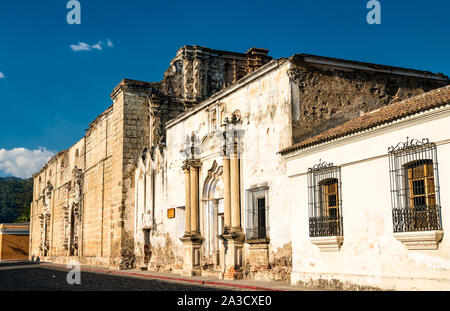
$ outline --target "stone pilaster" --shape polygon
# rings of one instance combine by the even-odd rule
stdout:
[[[212,240],[214,252],[214,266],[216,267],[218,266],[220,262],[219,243],[219,239],[217,238],[218,232],[218,210],[219,200],[214,198],[213,203],[213,212],[214,218],[213,216],[212,233]]]
[[[224,279],[230,280],[243,278],[242,267],[242,258],[243,246],[245,237],[241,230],[240,232],[232,232],[223,235],[223,240],[225,251],[224,262],[225,260],[225,270]]]
[[[224,188],[224,232],[228,232],[231,227],[231,202],[230,179],[230,159],[225,155],[223,158],[223,164],[222,181]]]
[[[239,279],[243,278],[242,267],[242,258],[243,246],[245,237],[242,231],[240,214],[241,210],[240,199],[240,176],[238,152],[238,145],[235,140],[233,143],[229,168],[230,174],[231,222],[231,227],[229,232],[224,232],[223,239],[225,251],[225,270],[224,279],[232,280],[233,279]]]
[[[182,275],[186,276],[190,276],[201,275],[200,262],[200,250],[203,239],[200,235],[194,235],[186,235],[180,239],[183,243],[184,255],[184,259]]]
[[[190,197],[191,219],[191,234],[199,234],[199,168],[201,164],[198,160],[190,160]]]
[[[233,153],[230,160],[230,176],[231,208],[231,232],[241,231],[240,216],[240,185],[239,181],[240,177],[239,172],[239,160],[236,153]]]
[[[199,168],[201,164],[199,160],[187,160],[183,167],[185,170],[185,182],[189,184],[189,192],[188,190],[188,186],[186,186],[186,208],[189,202],[189,215],[186,209],[186,227],[189,222],[190,228],[189,233],[186,229],[185,235],[180,239],[183,243],[184,253],[184,261],[182,275],[187,276],[201,275],[200,264],[201,253],[200,251],[202,243],[204,239],[201,237],[199,229],[199,198],[198,194]],[[189,193],[189,199],[188,196],[188,191]]]
[[[185,160],[183,167],[185,178],[185,235],[186,235],[190,234],[191,230],[191,218],[190,197],[190,170],[189,163]]]

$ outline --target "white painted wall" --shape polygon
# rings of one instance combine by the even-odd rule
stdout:
[[[293,272],[291,278],[292,285],[302,281],[311,284],[320,279],[331,280],[338,280],[350,289],[352,284],[389,289],[416,289],[420,290],[433,289],[450,289],[450,133],[450,110],[448,106],[414,116],[397,122],[345,138],[308,148],[286,158],[288,182],[284,186],[289,194],[289,205],[293,211],[291,222],[293,247]],[[428,138],[437,144],[440,190],[444,236],[437,250],[409,250],[394,237],[392,223],[389,170],[388,147],[406,140],[406,136],[419,139]],[[342,209],[344,229],[344,241],[340,250],[335,252],[321,252],[317,246],[311,243],[308,230],[308,206],[307,169],[319,163],[319,159],[341,166],[342,182]]]
[[[245,190],[263,185],[269,185],[270,225],[271,248],[275,250],[290,242],[291,236],[290,216],[291,212],[288,203],[289,194],[287,189],[282,186],[287,182],[285,162],[277,152],[291,144],[291,126],[289,122],[291,111],[291,84],[286,72],[289,67],[290,62],[282,62],[280,66],[266,73],[259,78],[238,88],[233,92],[218,99],[224,108],[226,116],[239,109],[243,120],[243,127],[245,134],[243,140],[244,152],[241,166],[242,174],[242,183],[241,187],[242,199],[241,223],[245,231]],[[185,215],[176,215],[176,219],[168,219],[166,213],[167,209],[185,206],[184,189],[184,175],[182,168],[183,157],[180,150],[187,136],[195,131],[203,142],[202,165],[199,173],[200,213],[200,228],[205,231],[207,226],[202,196],[204,184],[208,171],[216,160],[218,166],[222,166],[221,141],[210,137],[207,106],[187,118],[177,121],[169,126],[166,133],[166,148],[163,156],[164,170],[158,173],[164,176],[164,188],[161,180],[157,180],[156,203],[158,211],[155,215],[158,225],[158,231],[169,234],[171,239],[175,244],[176,256],[183,256],[182,244],[179,238],[184,234],[177,229],[178,218]],[[141,232],[143,223],[137,220],[137,232]],[[139,214],[145,209],[138,203]],[[164,243],[154,239],[152,243]],[[143,176],[137,172],[136,176]],[[141,181],[137,180],[138,186]]]

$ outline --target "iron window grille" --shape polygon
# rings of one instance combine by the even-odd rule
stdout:
[[[268,187],[261,187],[259,188],[251,189],[246,191],[247,193],[246,221],[246,239],[248,240],[269,238],[269,215],[268,192]]]
[[[437,152],[436,145],[425,138],[421,140],[407,138],[405,142],[401,142],[394,146],[388,148],[389,156],[390,178],[392,208],[393,228],[394,232],[426,231],[435,230],[442,230],[441,209],[439,191]]]
[[[321,162],[321,159],[319,163],[308,169],[308,191],[309,213],[309,233],[310,237],[339,236],[343,236],[342,196],[341,193],[341,174],[340,167],[335,166],[331,163]]]

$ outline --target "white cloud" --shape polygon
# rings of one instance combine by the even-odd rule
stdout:
[[[38,147],[40,148],[34,150],[30,150],[25,148],[16,148],[9,150],[4,149],[0,149],[0,172],[7,175],[12,176],[24,178],[32,177],[30,176],[38,170],[55,154],[43,147]]]
[[[101,41],[96,44],[91,46],[91,48],[96,49],[100,51],[102,50],[101,44],[103,43]]]
[[[97,42],[99,43],[93,44],[91,45],[84,42],[80,42],[80,41],[76,44],[74,44],[70,45],[70,48],[74,51],[76,52],[81,51],[91,51],[94,49],[100,51],[102,51],[103,47],[102,49],[103,42],[101,41]],[[115,46],[114,45],[113,42],[109,39],[107,39],[107,41],[106,45],[111,48]]]
[[[74,45],[70,45],[70,47],[73,51],[77,52],[78,51],[90,51],[91,49],[90,45],[86,43],[82,42],[78,42],[78,44]]]
[[[0,73],[0,79],[5,79],[6,78],[4,74],[1,72]]]

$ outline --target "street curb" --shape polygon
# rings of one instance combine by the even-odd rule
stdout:
[[[81,266],[81,271],[88,271],[92,272],[108,274],[125,275],[137,276],[142,277],[167,280],[176,281],[187,282],[205,285],[225,286],[232,287],[263,291],[284,291],[284,290],[265,287],[248,285],[228,283],[217,282],[215,281],[199,280],[184,278],[176,277],[160,276],[148,274],[143,274],[130,272],[126,272],[111,270],[104,270],[100,269],[86,268]],[[55,267],[60,267],[65,269],[69,269],[65,265],[55,264],[51,264],[41,263],[40,266]]]

